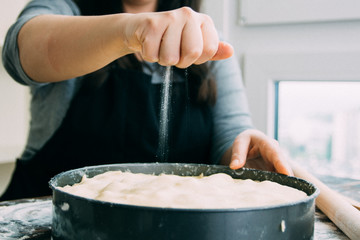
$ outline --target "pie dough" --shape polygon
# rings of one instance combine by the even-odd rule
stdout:
[[[264,181],[260,182],[247,179],[246,180],[234,179],[230,176],[223,173],[219,173],[208,176],[182,176],[163,174],[159,175],[155,175],[117,171],[111,171],[89,178],[84,175],[81,182],[72,186],[58,187],[62,190],[69,193],[87,198],[110,202],[142,206],[146,206],[166,208],[210,209],[241,208],[246,208],[275,205],[288,203],[304,199],[307,195],[302,191],[270,181]]]

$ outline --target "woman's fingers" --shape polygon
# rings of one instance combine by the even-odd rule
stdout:
[[[180,58],[180,54],[181,38],[182,32],[178,30],[180,29],[184,26],[175,23],[170,25],[169,25],[166,30],[162,37],[160,44],[159,53],[159,59],[158,63],[165,66],[175,65],[179,63]]]
[[[275,170],[276,172],[288,175],[294,175],[282,152],[276,140],[272,139],[268,137],[264,134],[259,131],[255,130],[247,130],[237,136],[233,144],[232,148],[232,152],[230,164],[230,168],[235,169],[241,168],[246,164],[247,168],[248,167],[271,171]]]
[[[279,148],[276,152],[276,150],[270,150],[270,152],[267,157],[266,161],[272,163],[276,171],[276,172],[287,175],[293,175],[292,169],[291,168],[285,159]]]
[[[214,61],[218,60],[222,60],[231,57],[233,55],[234,51],[233,47],[228,43],[224,42],[219,42],[218,48],[216,54],[210,59]]]
[[[264,142],[260,144],[259,145],[259,153],[265,161],[269,163],[275,168],[276,172],[281,173],[287,175],[293,175],[292,171],[286,160],[285,156],[284,156],[280,147],[277,141],[266,136],[264,136]]]
[[[183,29],[181,38],[180,61],[175,65],[180,68],[185,68],[191,65],[201,57],[204,46],[203,38],[202,33],[198,24],[195,23],[195,24],[191,21],[187,21]]]
[[[159,58],[160,45],[162,41],[162,35],[158,33],[159,30],[157,26],[157,22],[156,19],[148,19],[147,22],[147,28],[146,26],[145,31],[142,35],[141,41],[141,55],[144,60],[150,62],[158,62],[160,57]]]
[[[200,14],[195,12],[188,8],[183,8],[186,16],[186,23],[182,32],[181,41],[181,46],[180,61],[176,66],[180,68],[184,68],[189,66],[193,64],[201,64],[207,61],[212,60],[220,60],[225,59],[231,57],[233,53],[233,49],[231,45],[224,42],[220,42],[217,31],[211,18],[204,14]]]
[[[224,42],[220,42],[214,25],[210,17],[204,14],[197,13],[190,8],[185,7],[176,10],[165,12],[136,14],[130,15],[130,19],[134,19],[133,23],[129,23],[125,32],[127,45],[130,52],[136,52],[140,53],[143,59],[150,62],[157,62],[164,66],[174,65],[180,68],[185,68],[193,64],[201,64],[210,60],[219,60],[227,58],[233,54],[233,50],[232,46]]]
[[[244,166],[246,162],[248,151],[250,147],[251,138],[246,134],[239,134],[234,141],[232,149],[232,152],[230,164],[230,168],[234,169],[238,169]]]
[[[202,25],[201,23],[200,29],[202,34],[203,46],[201,53],[201,54],[197,60],[193,63],[197,64],[201,64],[211,59],[217,53],[219,46],[219,38],[216,30],[212,20],[209,16],[202,14],[203,20]]]

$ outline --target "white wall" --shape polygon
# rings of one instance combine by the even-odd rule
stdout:
[[[14,168],[14,161],[21,153],[24,147],[27,134],[29,115],[28,107],[29,95],[26,88],[14,82],[3,67],[1,59],[0,60],[0,196],[7,185]],[[27,0],[0,0],[0,49],[1,51],[7,30],[14,21],[20,12],[21,8],[26,4]]]
[[[28,89],[14,82],[4,69],[0,59],[1,66],[0,64],[0,161],[10,161],[15,159],[20,153],[25,143],[28,126],[29,117],[28,106]],[[27,0],[14,0],[10,1],[4,0],[0,0],[0,50],[1,50],[7,30],[17,17],[22,7],[26,4]]]

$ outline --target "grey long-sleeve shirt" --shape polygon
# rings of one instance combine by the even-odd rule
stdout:
[[[54,83],[39,83],[31,79],[27,76],[22,68],[19,57],[19,51],[17,43],[17,36],[22,26],[28,21],[34,17],[43,14],[80,15],[78,7],[70,0],[33,0],[22,11],[18,19],[8,31],[2,53],[3,62],[4,66],[13,79],[21,84],[28,85],[31,91],[31,103],[30,107],[31,117],[30,128],[26,146],[21,158],[23,160],[30,160],[44,145],[51,137],[60,125],[79,86],[79,78],[70,79],[65,81]],[[211,159],[212,163],[217,164],[226,150],[231,146],[236,136],[241,132],[247,129],[252,128],[252,124],[248,108],[246,95],[242,81],[239,65],[235,57],[232,57],[228,59],[214,62],[213,67],[211,70],[216,79],[218,95],[217,101],[212,110],[213,114],[214,129],[213,134],[213,142],[211,152]],[[163,82],[162,73],[162,68],[154,68],[159,70],[152,73],[152,84],[159,84]],[[175,80],[182,81],[177,76],[173,76]],[[150,65],[156,65],[156,63]]]

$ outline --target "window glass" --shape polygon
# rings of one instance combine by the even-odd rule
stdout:
[[[329,82],[323,81],[319,82],[307,81],[279,81],[276,86],[277,92],[277,96],[275,136],[289,157],[302,165],[310,171],[316,174],[325,174],[344,177],[360,178],[360,82]]]

